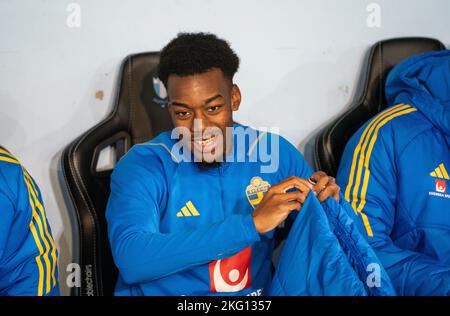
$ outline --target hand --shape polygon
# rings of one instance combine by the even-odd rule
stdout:
[[[308,194],[313,187],[311,183],[304,179],[292,176],[273,186],[269,189],[258,206],[255,209],[252,215],[257,231],[262,234],[271,231],[285,220],[291,211],[296,210],[299,212]],[[296,188],[297,190],[290,192],[285,192],[292,188]]]
[[[335,178],[326,175],[326,173],[322,171],[317,171],[309,178],[314,184],[312,190],[317,197],[320,202],[325,201],[330,195],[339,203],[339,197],[340,187],[336,183]]]

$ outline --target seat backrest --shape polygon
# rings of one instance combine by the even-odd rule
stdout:
[[[361,96],[353,102],[349,109],[321,131],[316,139],[315,150],[315,160],[317,168],[324,171],[329,175],[336,176],[340,161],[347,142],[356,131],[368,120],[387,107],[384,88],[386,79],[389,72],[393,67],[408,57],[428,51],[445,49],[445,46],[438,40],[427,38],[397,38],[378,42],[370,50]]]
[[[150,52],[137,54],[128,56],[123,62],[119,79],[115,103],[112,113],[104,120],[70,143],[63,152],[61,160],[65,184],[69,192],[72,205],[68,208],[74,210],[77,221],[79,250],[74,251],[79,257],[74,260],[80,264],[82,275],[81,287],[73,290],[72,295],[112,295],[117,278],[117,270],[113,261],[107,235],[107,229],[105,217],[105,210],[110,191],[110,176],[115,163],[135,144],[149,140],[163,131],[171,129],[172,125],[167,108],[167,94],[163,86],[157,78],[156,73],[156,68],[159,61],[159,53]],[[103,162],[111,158],[112,164]]]

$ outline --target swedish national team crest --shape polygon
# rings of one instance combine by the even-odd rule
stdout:
[[[269,182],[265,181],[260,177],[256,176],[251,179],[250,183],[246,188],[246,195],[248,200],[254,209],[255,208],[256,208],[264,197],[265,192],[267,192],[270,187],[270,186]]]

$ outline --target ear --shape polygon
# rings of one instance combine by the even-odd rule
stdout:
[[[231,92],[231,107],[232,111],[236,111],[239,109],[241,101],[241,93],[239,87],[235,84],[233,84]]]

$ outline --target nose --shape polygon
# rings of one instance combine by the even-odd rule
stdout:
[[[210,127],[209,121],[201,114],[195,114],[194,119],[194,121],[191,127],[191,132],[194,138],[202,138],[204,131],[209,127]]]

